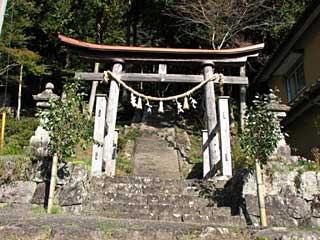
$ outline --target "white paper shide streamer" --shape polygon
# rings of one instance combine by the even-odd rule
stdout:
[[[136,98],[134,94],[132,92],[131,95],[131,104],[135,109],[137,107]]]
[[[184,111],[182,107],[182,105],[176,98],[177,109],[177,113],[180,114],[180,113],[184,113]]]

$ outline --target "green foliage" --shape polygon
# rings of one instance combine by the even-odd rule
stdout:
[[[307,159],[301,159],[298,161],[298,165],[305,171],[314,171],[319,172],[320,170],[320,164],[319,166],[316,162],[310,161],[305,160]]]
[[[59,206],[55,205],[53,207],[52,205],[51,212],[49,213],[54,214],[60,214],[61,212],[61,210]]]
[[[189,135],[191,143],[192,148],[191,146],[190,152],[189,154],[191,163],[195,164],[197,163],[201,163],[203,162],[202,155],[202,137],[199,135]]]
[[[40,113],[41,123],[44,128],[49,131],[50,139],[49,149],[51,153],[57,153],[60,160],[65,159],[75,154],[75,146],[83,139],[85,140],[81,146],[85,148],[91,139],[92,128],[89,121],[88,116],[84,113],[85,111],[83,104],[83,100],[84,94],[79,92],[80,88],[80,82],[74,82],[65,86],[65,98],[52,99],[49,101],[50,105],[49,109],[44,110]]]
[[[311,149],[311,152],[314,158],[314,160],[315,164],[319,166],[320,168],[320,148],[315,147]]]
[[[248,110],[246,114],[246,126],[244,130],[240,136],[240,141],[241,147],[246,155],[247,159],[253,163],[257,158],[262,164],[266,164],[269,157],[274,151],[277,145],[277,143],[281,138],[281,130],[277,119],[274,113],[270,111],[270,107],[272,103],[278,102],[278,98],[271,92],[270,94],[260,95],[256,96],[252,106]]]
[[[9,207],[11,205],[8,203],[0,203],[0,209],[4,209]]]
[[[253,159],[247,158],[247,157],[241,146],[240,139],[238,136],[233,136],[231,148],[231,153],[234,165],[233,167],[234,167],[235,172],[238,172],[239,170],[246,169],[253,169],[254,167],[254,161],[251,160]]]
[[[246,169],[252,169],[253,167],[253,162],[247,158],[241,146],[239,128],[238,123],[233,119],[234,122],[232,123],[231,132],[231,156],[233,160],[233,168],[237,173],[239,170]],[[231,107],[233,112],[238,112],[238,109],[236,109],[236,105],[232,105]]]
[[[20,121],[18,121],[13,118],[8,117],[6,122],[5,137],[5,143],[4,148],[1,152],[0,154],[3,155],[17,155],[26,154],[26,147],[28,147],[31,136],[33,135],[39,123],[39,122],[36,118],[32,117],[21,117]]]
[[[140,129],[134,128],[133,128],[129,130],[127,134],[124,135],[124,137],[119,137],[118,142],[118,147],[119,151],[123,150],[126,144],[129,140],[133,141],[137,138],[141,136],[141,134],[139,130]]]
[[[119,135],[118,142],[118,146],[117,167],[117,174],[131,175],[133,172],[133,163],[131,157],[132,157],[134,144],[133,143],[136,138],[142,135],[141,134],[138,128],[131,128],[125,135],[122,130],[121,132],[123,133]],[[128,152],[130,152],[131,156],[127,156]],[[128,143],[130,142],[131,144]]]
[[[38,11],[37,5],[34,1],[26,0],[19,0],[17,1],[9,0],[7,7],[7,13],[5,16],[2,34],[0,44],[0,51],[5,54],[0,55],[1,63],[1,68],[5,68],[7,64],[11,65],[24,65],[25,69],[30,73],[34,75],[40,75],[45,73],[46,67],[42,62],[41,56],[35,51],[28,46],[30,42],[34,40],[34,36],[29,32],[30,28],[34,25],[35,17]],[[15,75],[19,73],[19,68],[13,69]],[[9,56],[9,63],[8,60],[8,54]],[[5,72],[1,72],[2,74]]]
[[[32,210],[32,213],[41,215],[46,213],[45,208],[44,210],[43,206],[37,205],[32,205],[31,212]]]
[[[260,237],[256,237],[255,240],[269,240],[269,237],[263,236],[258,236]]]
[[[112,226],[107,222],[102,222],[98,223],[98,228],[103,234],[103,239],[107,240],[108,239],[112,239]]]
[[[131,158],[129,158],[125,156],[119,155],[117,158],[117,171],[123,172],[126,175],[132,175],[133,171],[133,164]]]
[[[320,114],[318,114],[315,119],[314,123],[317,130],[317,134],[320,135]]]
[[[272,21],[274,22],[269,31],[274,38],[281,38],[287,31],[291,29],[294,24],[299,16],[300,16],[311,1],[312,0],[281,0],[283,1],[279,1],[275,4],[274,8],[277,14],[270,16]]]

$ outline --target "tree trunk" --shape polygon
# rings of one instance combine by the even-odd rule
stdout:
[[[261,167],[260,162],[257,158],[255,162],[256,168],[256,172],[257,190],[258,200],[259,206],[260,218],[260,222],[262,227],[267,227],[267,219],[265,201],[265,196],[264,185],[263,181]]]
[[[50,215],[52,212],[52,211],[54,204],[55,189],[56,187],[57,174],[58,156],[56,152],[53,157],[51,171],[51,175],[50,184],[49,193],[48,204],[47,211]]]
[[[18,100],[17,107],[16,116],[16,120],[20,120],[21,104],[22,89],[22,85],[23,69],[23,65],[21,65],[20,68],[20,75],[18,89]]]

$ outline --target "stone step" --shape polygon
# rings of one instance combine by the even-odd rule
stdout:
[[[99,212],[126,213],[132,213],[155,214],[160,214],[164,213],[173,214],[196,214],[212,216],[217,215],[223,215],[230,216],[230,208],[226,207],[206,207],[184,206],[178,206],[170,204],[147,204],[149,205],[143,204],[130,203],[112,202],[108,202],[110,203],[102,204],[99,203],[97,204],[94,203],[89,206],[91,207],[87,207],[82,211],[87,213],[94,212],[99,216]],[[98,211],[95,209],[99,209]]]
[[[240,226],[246,227],[245,220],[238,216],[234,216],[216,215],[212,216],[197,214],[176,214],[164,212],[160,213],[142,213],[132,212],[134,213],[128,212],[103,212],[97,211],[99,212],[92,212],[91,214],[95,215],[99,214],[99,216],[114,219],[122,219],[143,220],[167,222],[182,222],[189,223],[206,224],[210,224],[216,226],[241,227]]]
[[[251,239],[244,236],[247,236],[245,228],[235,226],[231,227],[227,227],[215,226],[210,223],[199,224],[199,222],[194,223],[188,222],[177,222],[155,221],[128,219],[114,219],[92,216],[76,216],[61,214],[55,215],[35,214],[31,212],[19,211],[15,208],[8,207],[5,212],[5,216],[0,213],[0,239],[19,239],[23,240],[38,239],[48,239],[57,240],[66,239],[89,240],[105,240],[103,239],[116,240],[134,239],[145,240],[185,240],[189,239],[218,240],[232,240]]]
[[[190,179],[191,180],[168,179],[163,179],[155,177],[150,177],[130,176],[122,176],[110,177],[103,175],[101,176],[96,176],[92,177],[92,181],[91,182],[101,183],[105,182],[112,183],[128,183],[133,184],[154,185],[160,184],[165,185],[179,185],[188,186],[188,185],[201,182],[201,180],[196,180]]]
[[[138,193],[142,194],[159,193],[198,195],[205,192],[212,191],[216,189],[222,189],[226,181],[220,181],[213,183],[207,183],[203,184],[200,180],[165,180],[157,178],[139,177],[116,177],[112,178],[103,176],[92,178],[90,183],[92,191],[104,191],[117,192],[119,191],[129,193]]]
[[[171,204],[158,204],[156,203],[146,204],[128,203],[111,201],[108,203],[93,203],[83,209],[82,214],[86,215],[101,216],[110,218],[127,219],[139,219],[148,220],[165,221],[199,223],[225,224],[240,226],[245,226],[245,221],[238,216],[231,216],[230,209],[226,207],[209,207],[183,206],[185,205],[178,206]]]
[[[213,199],[206,198],[202,198],[197,196],[188,195],[168,194],[137,194],[133,193],[111,192],[94,192],[96,193],[91,193],[87,200],[85,201],[87,204],[91,204],[97,201],[99,205],[107,204],[110,202],[137,203],[135,204],[169,204],[177,206],[189,206],[202,207],[211,206],[211,207],[216,205]]]
[[[180,231],[179,229],[170,231],[161,229],[150,229],[146,230],[134,229],[114,230],[111,235],[110,240],[125,240],[129,239],[150,240],[194,240],[198,239],[207,240],[248,240],[249,234],[242,230],[229,229],[225,227],[210,227],[201,231]]]
[[[187,186],[191,183],[197,182],[194,180],[189,180],[169,179],[162,179],[155,177],[149,177],[129,176],[122,176],[110,177],[103,175],[101,176],[94,176],[91,181],[93,183],[101,183],[99,184],[106,183],[127,183],[132,184],[153,185],[158,185],[156,184],[165,185],[180,185]]]
[[[87,196],[82,205],[81,215],[92,216],[98,216],[116,219],[146,220],[159,222],[163,221],[170,222],[178,222],[232,226],[245,226],[245,221],[238,216],[231,216],[230,209],[225,207],[218,207],[220,199],[219,198],[223,191],[224,181],[208,182],[204,182],[196,180],[184,180],[164,179],[145,177],[112,177],[100,176],[91,178],[89,195]]]
[[[192,186],[191,183],[189,186],[179,185],[172,185],[160,184],[154,185],[156,184],[150,185],[139,184],[123,183],[107,183],[103,184],[95,185],[95,190],[98,190],[98,188],[105,191],[116,192],[132,193],[141,194],[163,193],[182,194],[195,195],[195,196],[199,195],[199,192],[196,186]]]

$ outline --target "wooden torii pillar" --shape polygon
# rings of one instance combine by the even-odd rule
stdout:
[[[102,45],[83,42],[78,40],[59,35],[59,39],[73,52],[77,54],[81,58],[97,62],[114,62],[113,71],[122,81],[131,82],[157,82],[198,83],[211,77],[214,73],[214,66],[236,66],[241,68],[239,76],[224,76],[224,84],[237,84],[243,87],[248,85],[248,79],[245,75],[244,67],[249,57],[257,57],[259,51],[264,47],[264,43],[240,48],[218,50],[196,49],[153,48],[139,47],[116,46]],[[211,171],[216,171],[215,166],[221,159],[218,133],[218,118],[216,104],[214,84],[219,81],[209,81],[204,88],[205,92],[208,139],[204,144],[204,151],[208,151]],[[119,87],[117,82],[112,80],[110,84],[109,99],[107,106],[106,129],[106,134],[103,145],[103,158],[105,162],[106,170],[106,174],[111,176],[115,175],[114,140],[116,136],[115,130],[119,93]],[[147,63],[145,62],[159,64],[159,70],[158,74],[126,73],[121,70],[125,67],[123,63]],[[178,64],[192,64],[203,68],[203,75],[168,74],[166,65],[171,63]],[[103,81],[104,77],[104,73],[96,73],[80,72],[75,74],[75,78],[92,81]],[[242,114],[245,109],[245,99],[242,93],[241,102]],[[94,174],[101,174],[102,169],[96,169]]]
[[[211,81],[205,85],[205,96],[206,114],[208,137],[208,145],[209,153],[210,169],[215,172],[215,167],[217,163],[218,163],[220,159],[219,148],[219,140],[217,135],[218,133],[217,129],[218,127],[217,115],[216,106],[215,92],[214,83]],[[208,63],[204,63],[204,80],[209,79],[214,73],[214,63],[206,62]]]

